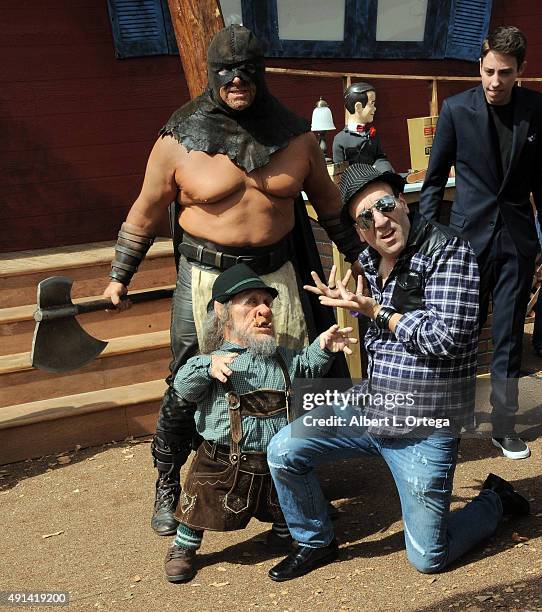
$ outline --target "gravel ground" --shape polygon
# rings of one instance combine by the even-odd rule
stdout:
[[[503,458],[488,439],[464,439],[454,481],[453,508],[459,507],[476,494],[488,472],[494,472],[511,481],[532,503],[531,517],[503,523],[495,535],[440,575],[421,575],[409,565],[405,554],[398,496],[385,465],[379,460],[354,460],[336,464],[320,471],[323,487],[339,511],[336,529],[341,548],[339,561],[294,581],[278,584],[268,579],[267,571],[280,558],[269,554],[261,540],[268,526],[253,520],[246,530],[227,534],[207,532],[199,557],[199,572],[192,582],[182,585],[170,585],[163,576],[163,559],[171,538],[158,538],[149,527],[154,477],[148,440],[131,440],[0,467],[0,499],[4,524],[2,554],[0,558],[1,591],[69,591],[69,610],[149,610],[226,611],[253,610],[379,610],[542,610],[542,499],[541,476],[542,436],[531,441],[532,457],[517,462]],[[523,405],[541,405],[540,379],[533,376],[522,382]],[[532,362],[525,367],[531,373],[540,365]],[[481,383],[481,393],[488,391]],[[477,405],[485,406],[483,397]]]

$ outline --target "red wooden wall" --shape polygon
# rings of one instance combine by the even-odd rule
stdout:
[[[171,112],[188,99],[179,58],[167,56],[126,60],[115,60],[105,0],[3,0],[0,75],[0,252],[113,239],[140,186],[147,156],[159,129]],[[429,89],[425,82],[374,81],[379,99],[375,123],[387,153],[397,170],[404,171],[410,167],[406,118],[428,114]],[[389,74],[477,75],[478,65],[456,61],[279,60],[271,61],[271,66]],[[341,80],[299,77],[269,76],[270,90],[290,107],[309,119],[315,102],[322,95],[330,104],[337,128],[342,126]],[[542,20],[542,4],[537,0],[494,0],[492,25],[512,23],[523,29],[529,41],[527,76],[542,76],[542,41],[538,38]],[[464,84],[439,84],[439,100],[468,86]]]

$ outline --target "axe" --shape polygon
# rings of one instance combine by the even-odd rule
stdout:
[[[36,321],[31,352],[31,362],[33,367],[47,371],[61,373],[78,369],[95,359],[109,343],[97,339],[87,333],[80,325],[75,317],[80,314],[115,308],[109,298],[74,304],[71,299],[71,289],[73,282],[70,278],[62,276],[52,276],[40,282],[37,289],[37,309],[33,316]],[[155,300],[169,298],[173,295],[173,288],[168,288],[135,293],[122,297],[123,300],[129,299],[132,303],[140,303]]]

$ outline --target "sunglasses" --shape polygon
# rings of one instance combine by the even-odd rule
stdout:
[[[397,203],[396,198],[391,195],[387,195],[377,200],[369,209],[365,209],[356,217],[356,224],[363,230],[368,230],[372,228],[374,220],[372,209],[374,208],[381,213],[389,213],[395,210]]]

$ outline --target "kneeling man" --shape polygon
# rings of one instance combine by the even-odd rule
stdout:
[[[238,264],[219,275],[214,282],[204,337],[201,347],[202,354],[191,358],[177,373],[174,386],[181,399],[197,404],[195,420],[198,431],[204,439],[189,469],[176,511],[176,518],[180,521],[175,542],[166,555],[165,570],[167,580],[171,582],[186,582],[194,578],[196,553],[200,546],[204,530],[228,531],[245,528],[252,517],[274,524],[267,541],[275,549],[288,550],[292,543],[267,466],[266,448],[273,435],[287,424],[291,382],[293,377],[316,377],[325,375],[336,351],[351,352],[348,345],[357,341],[348,337],[351,328],[339,329],[336,324],[324,332],[308,347],[300,352],[276,347],[272,319],[272,304],[278,293],[276,289],[267,285],[246,265]]]
[[[402,194],[405,179],[393,172],[380,172],[369,165],[355,164],[346,169],[341,182],[344,222],[354,224],[361,239],[368,245],[359,258],[368,287],[359,276],[356,293],[350,293],[340,281],[325,286],[315,274],[316,287],[305,287],[318,295],[324,305],[346,308],[370,321],[364,341],[368,355],[368,379],[350,392],[350,404],[316,408],[307,427],[301,418],[279,432],[268,445],[268,460],[278,495],[291,535],[300,546],[268,573],[274,581],[290,580],[337,558],[338,550],[320,486],[314,475],[314,466],[323,461],[333,461],[348,453],[382,457],[392,473],[400,498],[408,559],[421,573],[439,572],[487,536],[493,533],[504,514],[523,515],[529,513],[529,502],[514,491],[511,484],[492,474],[487,478],[479,495],[452,515],[449,510],[460,428],[472,426],[477,349],[479,275],[475,256],[468,243],[450,230],[409,212]],[[320,425],[329,415],[343,419],[344,427]]]

